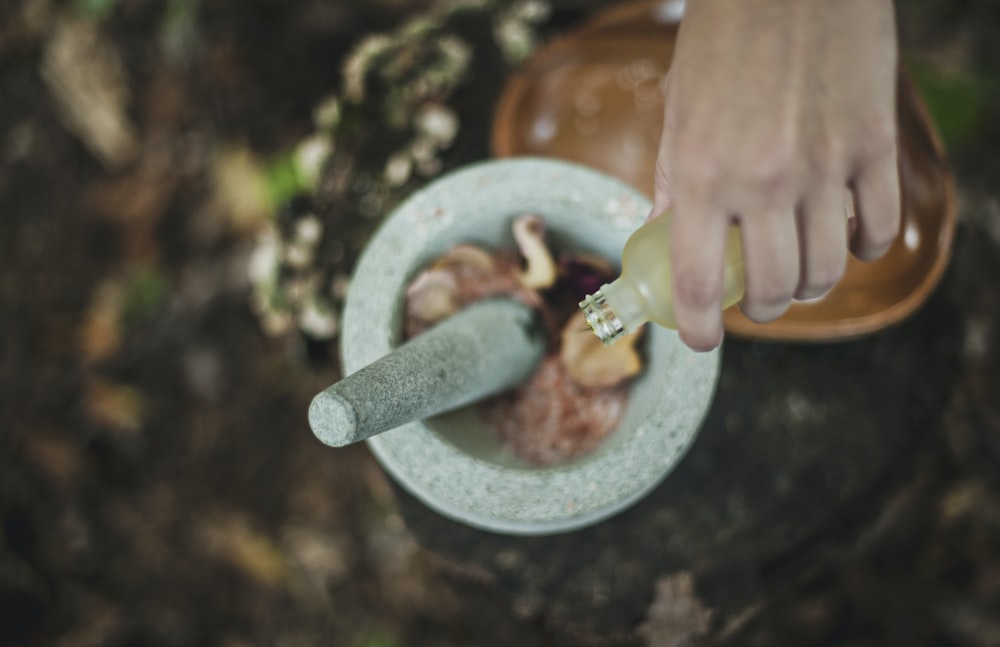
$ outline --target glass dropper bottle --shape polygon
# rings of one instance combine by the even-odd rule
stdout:
[[[629,237],[623,250],[621,275],[611,283],[602,285],[598,291],[586,297],[579,305],[589,326],[605,345],[610,345],[623,336],[634,332],[643,324],[650,321],[671,329],[677,329],[673,308],[672,278],[668,252],[671,215],[667,212],[646,222]],[[725,250],[722,309],[727,308],[742,299],[744,288],[744,269],[738,226],[729,227]]]

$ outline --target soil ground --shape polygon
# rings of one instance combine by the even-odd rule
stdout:
[[[304,416],[311,396],[337,378],[335,350],[293,334],[268,336],[251,307],[245,269],[254,238],[218,204],[218,160],[246,151],[262,160],[280,154],[312,130],[312,108],[340,83],[341,59],[364,34],[389,28],[423,7],[419,1],[138,0],[22,1],[0,5],[0,603],[0,646],[334,645],[352,647],[554,644],[559,628],[503,590],[488,573],[456,566],[419,546],[407,530],[394,491],[363,446],[328,452],[310,434]],[[816,573],[798,588],[775,597],[733,645],[1000,645],[1000,434],[997,264],[1000,221],[998,199],[1000,12],[991,2],[900,2],[902,46],[909,59],[929,70],[924,87],[952,153],[962,212],[959,253],[944,288],[960,307],[964,332],[958,393],[940,413],[941,437],[916,451],[924,478],[909,494],[908,514],[879,550]],[[127,134],[78,113],[72,78],[111,94],[89,100],[121,108]],[[569,23],[600,3],[563,2],[559,18]],[[627,612],[642,623],[652,599]]]

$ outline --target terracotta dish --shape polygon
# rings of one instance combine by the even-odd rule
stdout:
[[[492,131],[493,154],[500,157],[523,155],[551,157],[577,162],[616,176],[651,196],[653,171],[660,132],[663,104],[661,81],[671,62],[681,3],[643,1],[610,7],[581,27],[544,45],[509,81],[498,103]],[[918,92],[907,75],[901,71],[897,83],[903,221],[899,236],[884,258],[865,264],[851,257],[843,280],[822,299],[795,303],[781,319],[763,325],[750,322],[735,306],[724,313],[727,332],[752,338],[793,341],[825,341],[846,339],[870,333],[900,321],[922,304],[938,281],[948,261],[955,221],[954,187],[943,149]]]

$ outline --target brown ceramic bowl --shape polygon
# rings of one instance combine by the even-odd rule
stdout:
[[[677,30],[676,2],[643,1],[612,6],[581,27],[554,40],[538,51],[508,82],[498,104],[493,124],[492,143],[494,156],[530,155],[559,158],[587,165],[624,180],[651,196],[654,166],[662,120],[663,98],[659,85],[670,64]],[[736,306],[725,313],[726,331],[737,335],[761,339],[796,341],[828,341],[861,336],[898,322],[922,304],[939,279],[948,261],[955,221],[954,187],[942,146],[915,86],[902,71],[897,83],[900,172],[903,208],[901,234],[880,260],[866,264],[850,257],[843,280],[821,300],[793,303],[786,315],[768,324],[751,323]]]

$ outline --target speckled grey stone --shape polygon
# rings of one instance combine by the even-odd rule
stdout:
[[[494,299],[474,304],[399,347],[380,359],[341,380],[315,397],[309,409],[309,423],[317,437],[327,445],[341,446],[362,440],[409,422],[445,412],[497,393],[527,378],[540,362],[544,349],[544,338],[532,311],[521,303],[506,299]]]
[[[366,442],[380,463],[397,482],[431,508],[448,517],[485,530],[516,534],[544,534],[566,531],[592,524],[629,506],[654,488],[678,463],[692,443],[714,394],[719,368],[719,352],[695,353],[682,344],[675,332],[654,326],[645,339],[646,367],[631,389],[629,405],[617,429],[591,454],[571,464],[545,468],[529,467],[506,452],[469,407],[424,421],[414,421],[371,438]],[[644,221],[652,205],[641,193],[614,179],[585,167],[552,160],[518,158],[474,164],[443,177],[409,198],[392,213],[364,251],[355,271],[345,306],[341,355],[346,376],[387,355],[397,344],[402,319],[403,297],[407,284],[423,266],[459,242],[498,248],[512,245],[511,220],[529,211],[545,218],[548,235],[557,252],[587,252],[617,260],[628,235]]]

